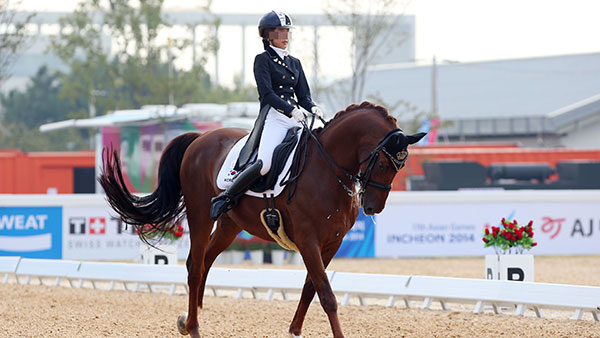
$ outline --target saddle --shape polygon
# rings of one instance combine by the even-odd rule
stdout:
[[[301,133],[301,128],[297,127],[288,130],[284,140],[274,149],[272,164],[269,172],[251,186],[246,195],[258,197],[263,197],[263,194],[278,196],[285,187],[285,184],[281,184],[285,177],[291,166]],[[217,188],[225,190],[230,186],[238,173],[256,161],[257,151],[257,147],[244,155],[245,161],[239,161],[241,151],[248,151],[247,147],[250,142],[251,134],[239,140],[233,147],[228,154],[217,176]],[[245,162],[246,165],[240,166],[240,162]]]
[[[297,188],[297,180],[306,162],[306,144],[308,137],[304,129],[296,127],[288,130],[284,139],[274,150],[271,167],[268,173],[253,184],[244,194],[263,198],[265,202],[265,208],[260,214],[261,221],[269,235],[283,248],[290,250],[298,251],[297,247],[284,231],[283,220],[280,212],[275,206],[275,196],[279,195],[287,185],[291,185],[288,194],[287,204],[289,203]],[[256,135],[254,132],[239,140],[229,152],[217,176],[217,186],[221,189],[225,190],[231,185],[237,174],[256,161],[258,144]],[[254,143],[254,148],[248,146]],[[299,139],[304,140],[300,145]]]

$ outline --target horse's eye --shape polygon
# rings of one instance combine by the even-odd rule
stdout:
[[[384,170],[385,169],[385,165],[381,162],[380,163],[379,161],[378,166],[380,170]]]

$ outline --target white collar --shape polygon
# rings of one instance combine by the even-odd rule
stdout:
[[[284,59],[284,57],[289,55],[289,53],[287,49],[283,49],[276,47],[272,45],[269,46],[278,54],[281,59]]]

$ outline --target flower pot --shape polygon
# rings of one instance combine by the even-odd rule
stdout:
[[[253,265],[262,265],[264,261],[264,254],[262,250],[252,250],[248,252],[250,253],[250,259]]]
[[[272,250],[271,253],[271,261],[273,265],[283,265],[284,261],[284,257],[285,251],[283,250]]]
[[[486,279],[497,280],[526,281],[529,282],[534,282],[534,255],[485,255],[485,263],[486,267],[485,272]]]
[[[222,253],[218,255],[214,263],[215,264],[222,265],[226,265],[231,264],[232,258],[232,251],[223,251]]]
[[[177,258],[177,244],[157,244],[156,248],[143,244],[140,247],[140,257],[141,263],[145,264],[168,265],[175,265],[178,263]]]
[[[243,251],[238,250],[234,250],[232,251],[231,252],[231,264],[236,265],[238,265],[243,264],[245,252]]]

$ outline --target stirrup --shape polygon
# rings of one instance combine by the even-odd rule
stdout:
[[[260,214],[261,220],[276,236],[281,223],[281,215],[278,209],[275,208],[275,202],[273,194],[271,194],[270,198],[272,202],[272,207],[269,206],[269,197],[263,193],[263,197],[265,202],[265,208]]]
[[[211,199],[211,206],[210,215],[212,220],[216,221],[222,214],[226,213],[235,207],[236,204],[233,198],[225,194],[217,196]]]

